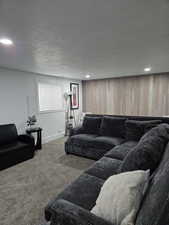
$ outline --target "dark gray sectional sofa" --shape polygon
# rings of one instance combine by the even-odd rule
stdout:
[[[143,156],[139,155],[141,163],[141,157],[143,157],[144,164],[135,162],[137,169],[147,169],[149,164],[144,163],[147,160],[154,161],[153,157],[157,157],[155,167],[151,172],[151,176],[148,190],[138,213],[135,225],[164,225],[169,224],[169,146],[168,142],[169,138],[169,118],[161,117],[144,117],[122,116],[106,116],[106,123],[103,124],[104,115],[87,115],[87,117],[100,118],[100,124],[97,128],[96,124],[92,124],[91,128],[91,133],[87,133],[88,125],[84,119],[83,127],[73,129],[70,136],[65,144],[65,150],[67,154],[73,154],[98,160],[70,185],[50,202],[45,209],[45,216],[47,221],[51,221],[51,225],[116,225],[108,222],[103,219],[96,216],[90,212],[94,205],[99,194],[101,188],[106,179],[112,175],[119,173],[125,162],[129,158],[129,154],[134,155],[135,153],[140,151],[141,140],[140,139],[143,135],[146,136],[148,144],[146,147],[144,142],[143,144],[145,149]],[[160,154],[153,154],[153,152],[149,151],[149,148],[153,148],[158,153],[159,149],[162,148]],[[111,132],[111,127],[118,128]],[[107,131],[105,127],[105,124],[110,128]],[[138,121],[150,121],[144,123]],[[123,123],[119,118],[119,117],[123,119]],[[114,122],[108,120],[112,118]],[[156,131],[152,133],[152,128]],[[152,137],[155,133],[156,138]],[[108,136],[100,136],[105,134]],[[122,137],[118,137],[119,133]],[[150,166],[151,168],[152,163],[151,161]],[[154,141],[148,141],[152,139]]]

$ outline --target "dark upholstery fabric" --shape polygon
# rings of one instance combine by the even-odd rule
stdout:
[[[87,147],[77,146],[73,144],[70,143],[72,142],[67,141],[65,144],[65,150],[66,154],[73,154],[79,156],[88,158],[92,159],[97,160],[104,156],[104,154],[109,150],[105,149],[99,149],[91,147]]]
[[[75,135],[70,138],[70,142],[75,145],[77,146],[86,147],[93,147],[94,145],[95,137],[96,139],[97,135],[87,134],[77,134],[79,135]]]
[[[70,136],[71,136],[79,134],[83,134],[84,132],[84,130],[82,126],[77,126],[79,127],[72,128],[70,131],[69,137]]]
[[[145,170],[150,169],[152,173],[154,170],[158,165],[160,161],[164,151],[166,143],[169,141],[169,125],[167,124],[162,124],[158,126],[154,128],[153,128],[143,136],[139,142],[133,150],[128,153],[121,166],[120,171],[123,172],[135,170],[140,170],[138,169]]]
[[[21,162],[31,158],[34,156],[34,149],[35,151],[34,144],[34,139],[32,136],[26,135],[20,135],[18,136],[17,132],[16,127],[14,124],[10,124],[8,125],[1,125],[0,128],[0,170],[4,169]]]
[[[122,161],[121,160],[113,159],[105,157],[103,157],[93,165],[89,168],[89,169],[85,171],[86,173],[97,177],[102,179],[105,180],[109,177],[113,175],[118,173],[119,166],[120,166]]]
[[[0,156],[4,155],[5,154],[10,153],[10,152],[18,150],[23,149],[28,146],[26,145],[28,144],[21,142],[17,141],[19,142],[17,142],[3,146],[2,148],[0,145]]]
[[[7,144],[13,143],[13,142],[17,141],[18,137],[18,136],[15,124],[9,124],[5,125],[0,125],[0,146]]]
[[[102,121],[101,117],[91,117],[85,116],[84,118],[83,125],[83,129],[85,133],[90,134],[99,134],[100,124],[101,126],[101,119]]]
[[[169,220],[169,212],[168,214],[169,206],[169,144],[165,147],[165,152],[159,166],[152,176],[152,180],[150,181],[148,190],[139,211],[135,225],[164,225],[168,224]]]
[[[100,159],[105,153],[116,145],[117,145],[123,142],[124,140],[125,139],[114,137],[104,137],[88,134],[78,134],[80,135],[75,135],[70,137],[65,144],[65,150],[67,154],[71,153],[93,159]]]
[[[51,221],[51,225],[112,225],[112,224],[97,216],[93,214],[89,211],[76,205],[64,200],[58,200],[55,204]]]
[[[117,145],[122,144],[120,143],[124,142],[124,139],[119,137],[113,137],[99,136],[101,137],[96,137],[93,141],[93,147],[100,149],[103,148],[108,150],[112,148]]]
[[[125,120],[127,119],[123,118],[119,118],[115,117],[104,116],[101,123],[100,131],[100,135],[103,136],[117,137],[121,137],[121,138],[125,136]]]
[[[0,153],[0,170],[4,169],[19,163],[34,157],[34,147],[25,143],[17,142],[16,143],[7,145],[3,148],[1,148]]]
[[[129,151],[130,151],[136,146],[138,142],[134,141],[129,141],[125,142],[121,144],[116,146],[105,154],[105,156],[110,158],[122,160],[125,158]]]
[[[19,141],[23,143],[30,144],[28,145],[34,146],[35,145],[35,141],[33,136],[32,135],[24,134],[23,135],[19,135],[18,138]]]
[[[125,124],[126,134],[126,140],[128,140],[139,141],[140,139],[144,134],[146,132],[150,129],[158,125],[163,121],[159,120],[143,121],[131,120],[126,120]]]
[[[54,210],[56,202],[59,199],[63,199],[82,207],[85,209],[91,210],[95,203],[101,188],[104,182],[105,181],[94,176],[89,175],[84,173],[74,182],[70,185],[53,200],[49,203],[45,210],[45,215],[47,220],[50,220],[51,215]]]

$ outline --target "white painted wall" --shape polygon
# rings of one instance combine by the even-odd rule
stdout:
[[[56,83],[61,86],[64,93],[70,90],[70,83],[75,82],[80,84],[80,106],[79,110],[76,110],[76,117],[78,117],[82,110],[82,88],[81,81],[65,79],[51,76],[47,76],[13,70],[0,69],[0,124],[15,123],[17,127],[19,133],[25,132],[27,118],[29,114],[30,115],[36,114],[38,121],[38,125],[43,128],[43,142],[48,142],[46,141],[52,140],[64,134],[65,126],[65,113],[64,111],[44,113],[38,113],[38,101],[37,86],[37,82],[42,80],[49,83]]]

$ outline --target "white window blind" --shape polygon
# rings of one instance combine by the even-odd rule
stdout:
[[[63,99],[61,87],[58,86],[54,84],[42,83],[38,83],[38,87],[39,103],[39,110],[40,112],[49,111],[58,111],[63,110]]]

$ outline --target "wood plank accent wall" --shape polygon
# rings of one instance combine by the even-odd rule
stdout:
[[[145,115],[160,116],[169,115],[169,73],[165,73],[163,74],[147,75],[131,77],[116,78],[97,80],[83,81],[83,112],[89,112],[99,114],[106,114],[129,115]]]

